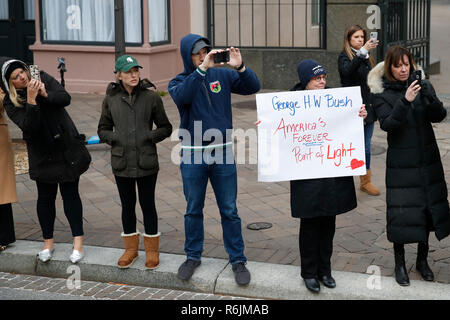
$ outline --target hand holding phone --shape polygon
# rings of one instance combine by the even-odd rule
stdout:
[[[417,80],[417,85],[421,86],[422,85],[421,81],[422,77],[422,74],[420,70],[414,70],[408,79],[407,83],[408,87],[415,81]]]
[[[221,52],[219,52],[214,54],[214,62],[215,64],[226,63],[230,61],[230,54],[229,50],[225,50]]]
[[[374,44],[375,43],[377,42],[378,32],[374,31],[376,32],[370,32],[370,38]]]

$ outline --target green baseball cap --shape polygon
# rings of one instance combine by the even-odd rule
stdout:
[[[120,71],[124,72],[128,72],[131,68],[136,67],[142,68],[134,57],[130,55],[123,55],[117,59],[115,66],[115,70],[114,72],[116,73]]]

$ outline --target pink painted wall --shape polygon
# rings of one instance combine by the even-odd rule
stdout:
[[[114,68],[115,58],[114,46],[89,46],[42,44],[40,37],[39,9],[38,0],[36,0],[36,43],[29,48],[33,51],[35,64],[59,80],[60,76],[57,66],[57,56],[66,58],[67,70],[65,74],[66,87],[69,92],[96,93],[104,93],[109,82],[115,80]],[[170,5],[171,13],[171,44],[152,47],[148,43],[148,18],[147,1],[143,1],[143,12],[144,44],[140,47],[127,47],[126,52],[136,57],[142,68],[141,77],[150,79],[160,91],[167,91],[168,84],[171,79],[183,70],[183,65],[179,51],[179,43],[182,37],[190,32],[189,1],[172,0]]]

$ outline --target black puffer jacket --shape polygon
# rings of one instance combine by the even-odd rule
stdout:
[[[342,51],[339,56],[338,61],[338,68],[340,76],[341,84],[343,87],[360,86],[361,90],[362,99],[368,113],[367,117],[364,121],[365,124],[371,124],[377,120],[373,107],[372,94],[371,96],[370,90],[367,84],[367,76],[371,69],[369,59],[361,58],[363,57],[355,56],[351,61],[345,51]]]
[[[290,191],[291,213],[292,217],[297,218],[313,218],[325,216],[335,216],[349,211],[357,207],[357,203],[354,182],[352,175],[347,177],[339,177],[314,179],[296,180],[290,181]],[[291,91],[298,91],[301,85],[297,84]]]
[[[374,107],[380,122],[381,129],[387,132],[388,146],[386,165],[387,236],[389,241],[397,243],[413,243],[421,241],[427,241],[427,232],[431,230],[435,231],[437,239],[441,240],[450,234],[450,216],[447,198],[448,193],[443,168],[437,143],[431,123],[442,121],[446,116],[446,110],[438,99],[430,82],[423,80],[424,84],[421,91],[415,100],[411,104],[406,100],[405,95],[407,88],[405,82],[389,82],[384,76],[384,62],[375,67],[369,75],[369,84],[374,95]]]
[[[159,167],[156,144],[172,134],[172,126],[166,115],[162,101],[157,92],[147,89],[154,85],[144,78],[130,95],[120,83],[111,83],[107,89],[107,94],[103,102],[102,112],[98,127],[98,133],[101,139],[112,146],[111,151],[111,166],[115,175],[123,177],[142,177],[158,173]]]
[[[54,183],[75,181],[89,168],[91,157],[84,144],[85,136],[79,134],[75,125],[65,109],[70,103],[71,97],[55,79],[43,71],[40,72],[40,79],[44,84],[48,95],[48,99],[41,96],[36,97],[36,106],[26,103],[20,107],[14,106],[9,96],[9,91],[6,86],[2,66],[12,59],[4,57],[0,62],[0,67],[2,71],[2,88],[7,94],[4,101],[4,107],[9,117],[23,131],[23,138],[27,144],[30,179],[45,183]],[[18,90],[18,94],[26,99],[26,90]],[[27,65],[19,61],[23,65],[24,69],[28,69]]]

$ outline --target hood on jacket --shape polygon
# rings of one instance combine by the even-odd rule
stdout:
[[[6,75],[9,68],[13,63],[16,63],[22,66],[23,66],[24,70],[29,71],[29,68],[27,64],[26,64],[22,61],[8,57],[0,57],[0,75],[1,79],[0,86],[3,91],[7,94],[9,95],[10,93],[9,83],[9,79],[6,79]]]
[[[192,50],[194,46],[194,45],[197,41],[201,40],[205,41],[206,44],[211,45],[209,40],[206,38],[196,34],[189,34],[187,35],[181,39],[180,44],[180,51],[183,61],[184,66],[184,70],[183,74],[191,74],[196,68],[193,63],[192,60]]]
[[[378,94],[383,93],[385,88],[384,83],[386,80],[384,76],[385,76],[384,69],[384,61],[383,61],[379,63],[368,73],[367,83],[370,89],[371,93],[376,94]],[[423,70],[420,66],[414,66],[415,71],[416,70],[420,70],[422,74],[422,80],[425,79],[425,74]]]

